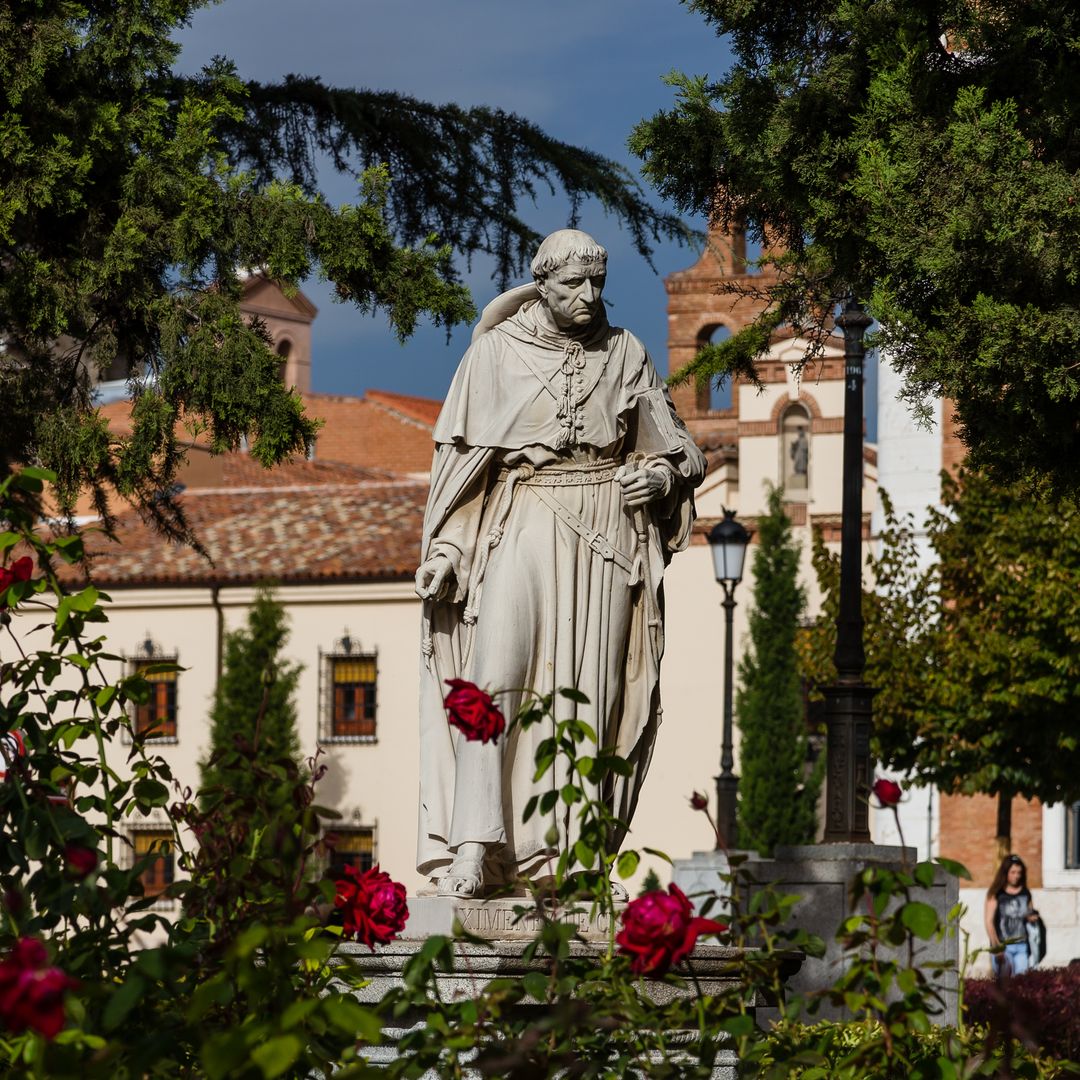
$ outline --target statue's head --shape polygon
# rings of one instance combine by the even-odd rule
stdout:
[[[606,278],[607,251],[589,235],[578,230],[566,229],[554,232],[545,238],[531,263],[531,270],[538,290],[554,324],[563,331],[581,330],[593,323],[603,312],[601,296]]]

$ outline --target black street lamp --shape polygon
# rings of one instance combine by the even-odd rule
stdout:
[[[845,384],[840,589],[835,658],[837,682],[824,688],[827,746],[825,842],[870,843],[868,795],[872,781],[871,739],[873,690],[862,681],[865,661],[861,607],[863,443],[863,400],[864,336],[873,319],[852,299],[836,321],[845,336]]]
[[[734,591],[742,576],[746,550],[752,535],[740,522],[736,521],[734,512],[724,508],[725,517],[712,528],[707,537],[711,549],[716,580],[723,587],[726,630],[725,645],[725,678],[721,770],[716,779],[717,801],[717,849],[724,847],[732,851],[737,845],[737,800],[738,778],[733,772],[733,643]]]

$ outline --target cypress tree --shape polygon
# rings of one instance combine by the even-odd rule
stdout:
[[[797,624],[805,604],[805,594],[797,579],[799,550],[783,508],[781,488],[769,491],[768,510],[758,521],[759,543],[753,565],[754,595],[749,620],[750,645],[740,661],[735,713],[740,732],[739,828],[741,845],[770,855],[777,844],[812,843],[816,828],[816,805],[820,776],[806,773],[807,735],[796,651]]]
[[[256,785],[266,782],[266,771],[258,766],[279,763],[299,767],[299,744],[294,697],[301,666],[283,662],[280,655],[289,635],[285,611],[269,587],[261,587],[249,612],[246,625],[226,635],[222,673],[217,686],[212,714],[210,750],[201,764],[200,797],[207,802],[215,801],[214,792],[228,791],[232,796],[254,796]]]

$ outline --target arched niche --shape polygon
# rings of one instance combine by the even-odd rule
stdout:
[[[803,401],[795,401],[787,404],[780,413],[778,419],[778,431],[780,447],[779,477],[786,494],[790,497],[804,496],[808,492],[811,461],[811,412]]]

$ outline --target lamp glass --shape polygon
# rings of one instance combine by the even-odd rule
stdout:
[[[737,583],[741,581],[746,550],[746,542],[740,538],[734,538],[711,544],[711,549],[716,580]]]

